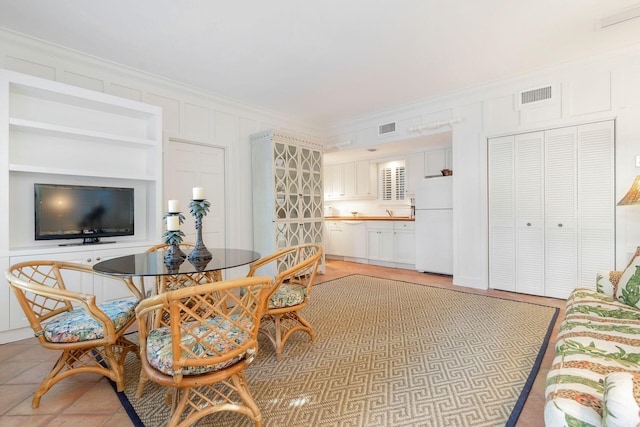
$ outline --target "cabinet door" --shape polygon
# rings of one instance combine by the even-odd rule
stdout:
[[[542,131],[514,136],[515,152],[514,160],[515,192],[516,267],[516,276],[515,291],[529,294],[544,295],[544,190],[543,161],[544,135]]]
[[[407,156],[406,161],[407,172],[406,179],[406,193],[412,197],[415,195],[418,183],[425,177],[425,161],[426,155],[422,153],[416,153]]]
[[[331,255],[343,255],[342,246],[343,248],[343,234],[342,230],[341,223],[336,221],[331,221],[333,222],[328,223],[326,233],[327,238],[325,250],[326,254]]]
[[[343,190],[342,196],[346,198],[351,198],[355,197],[356,193],[356,187],[355,164],[353,163],[342,164]]]
[[[308,220],[312,218],[318,218],[322,217],[321,167],[321,156],[319,151],[305,147],[301,147],[299,151],[300,155],[299,164],[300,164],[299,179],[300,198],[299,201],[300,205],[299,210],[303,219]]]
[[[325,197],[328,199],[337,199],[341,198],[344,194],[344,187],[343,169],[341,165],[330,165],[325,167]]]
[[[375,187],[375,177],[376,175],[375,170],[372,170],[372,164],[368,161],[359,161],[355,163],[355,196],[362,198],[370,198],[374,196],[373,191]],[[374,169],[375,165],[373,165]]]
[[[577,285],[577,182],[577,159],[577,127],[570,127],[545,131],[545,256],[546,274],[545,283],[547,296],[565,298]]]
[[[503,137],[490,139],[488,144],[489,232],[489,288],[510,291],[515,291],[516,276],[515,269],[515,253],[516,245],[514,225],[515,219],[515,201],[514,162],[514,136]]]
[[[394,261],[400,263],[415,264],[415,233],[412,231],[394,231]]]
[[[425,176],[437,176],[442,175],[441,171],[446,168],[446,153],[445,148],[441,148],[443,149],[429,150],[424,153]]]
[[[445,167],[448,169],[454,170],[453,169],[452,147],[446,147],[445,150]]]
[[[594,289],[596,275],[598,271],[615,269],[615,211],[614,128],[614,121],[607,121],[579,126],[578,133],[578,221],[580,225],[578,239],[578,285]]]

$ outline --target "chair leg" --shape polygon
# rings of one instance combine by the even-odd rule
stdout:
[[[244,372],[239,372],[238,374],[234,375],[230,378],[235,387],[238,394],[244,404],[250,411],[251,415],[246,414],[255,422],[255,427],[261,427],[263,422],[260,409],[255,402],[250,392],[246,379]]]
[[[293,332],[302,331],[308,333],[312,341],[316,340],[315,332],[311,324],[304,319],[297,311],[279,314],[270,314],[263,317],[260,332],[267,336],[274,346],[278,360],[282,360],[282,355],[285,344]]]
[[[60,380],[65,377],[56,377],[62,369],[66,366],[69,355],[68,351],[63,351],[59,358],[48,374],[44,378],[36,391],[32,400],[32,408],[38,408],[40,403],[41,397],[54,385]]]

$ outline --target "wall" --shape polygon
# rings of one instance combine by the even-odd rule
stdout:
[[[164,150],[166,154],[169,138],[197,142],[226,149],[226,190],[227,245],[244,248],[253,248],[250,152],[249,135],[269,128],[280,129],[306,137],[318,137],[319,131],[307,125],[265,109],[231,100],[179,83],[83,54],[38,40],[0,29],[0,67],[7,69],[159,106],[163,108],[163,130]]]
[[[396,120],[398,130],[394,135],[383,138],[385,142],[421,135],[408,129],[425,124],[438,124],[439,128],[425,131],[434,132],[451,129],[453,133],[454,206],[454,284],[483,289],[488,288],[487,161],[487,137],[584,123],[605,119],[616,118],[616,199],[620,200],[640,171],[635,165],[635,158],[640,152],[640,46],[634,46],[562,65],[426,101],[378,112],[346,122],[336,124],[325,130],[327,142],[352,140],[354,147],[376,145],[382,141],[377,135],[377,125]],[[618,268],[623,268],[630,255],[640,243],[640,206],[628,206],[616,208],[616,262]],[[552,84],[555,94],[553,101],[538,103],[535,107],[521,108],[517,105],[517,94],[521,91]]]

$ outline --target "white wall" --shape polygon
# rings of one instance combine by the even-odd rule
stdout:
[[[327,142],[352,140],[354,148],[409,138],[421,134],[408,131],[409,127],[461,118],[459,123],[429,131],[434,133],[452,128],[453,136],[454,203],[454,284],[483,289],[488,288],[487,163],[486,137],[571,125],[612,118],[616,118],[616,201],[622,197],[640,171],[635,165],[635,156],[640,154],[640,46],[609,53],[484,86],[401,107],[378,112],[343,123],[336,124],[325,130]],[[640,206],[616,207],[616,260],[618,268],[622,268],[640,242]],[[545,86],[551,84],[559,95],[554,102],[541,104],[537,107],[519,109],[516,104],[516,94],[520,91]],[[381,138],[376,135],[377,125],[397,120],[399,130],[392,136]]]
[[[196,142],[224,148],[226,152],[226,190],[227,246],[253,248],[250,152],[249,135],[265,129],[281,129],[305,137],[318,137],[320,131],[307,125],[262,108],[248,105],[221,97],[180,83],[171,81],[146,73],[0,29],[0,67],[7,69],[163,107],[163,137],[165,154],[169,138]]]

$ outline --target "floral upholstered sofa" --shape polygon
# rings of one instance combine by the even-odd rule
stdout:
[[[546,426],[568,426],[575,427],[598,426],[640,426],[640,247],[624,271],[610,271],[598,273],[596,280],[596,291],[585,288],[576,288],[567,300],[565,318],[560,326],[556,344],[556,356],[547,377],[545,390],[546,400],[544,416]]]

